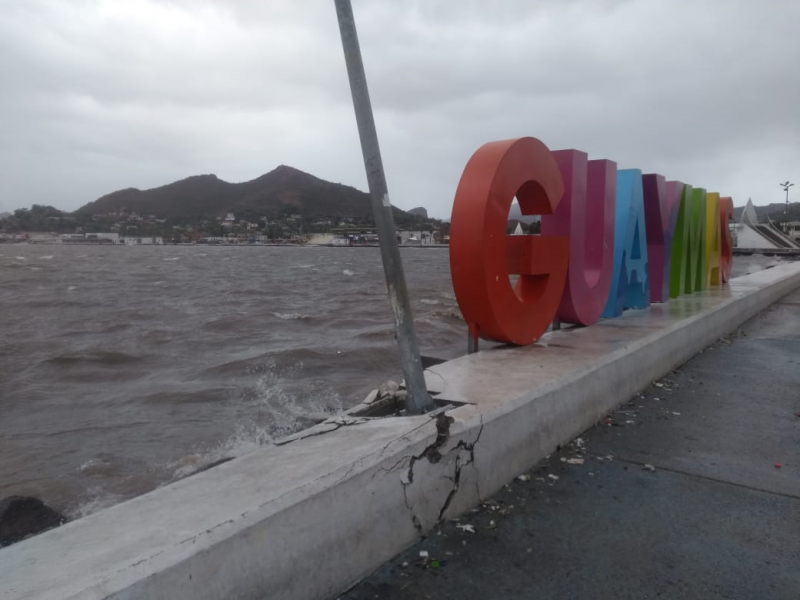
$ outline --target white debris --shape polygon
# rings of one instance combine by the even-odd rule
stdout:
[[[559,476],[553,474],[549,474],[548,477],[554,481],[555,481],[559,480]]]
[[[583,458],[570,458],[565,460],[566,464],[577,465],[581,465],[585,462]]]
[[[531,476],[527,474],[524,474],[517,477],[518,480],[523,482],[528,481],[531,479]]]
[[[643,467],[644,470],[651,471],[651,472],[656,470],[655,466],[654,466],[650,464],[644,464]]]
[[[423,550],[419,552],[419,556],[426,559],[430,556],[429,555],[428,551]]]
[[[456,525],[456,527],[461,530],[465,532],[471,533],[475,533],[475,530],[473,525],[469,524],[460,524]]]

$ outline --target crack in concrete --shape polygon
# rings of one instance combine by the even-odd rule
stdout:
[[[405,462],[409,460],[411,457],[406,455],[401,458],[392,466],[388,468],[382,467],[377,470],[371,477],[371,479],[380,474],[389,474],[394,472],[401,468]]]
[[[411,514],[412,523],[414,527],[422,537],[424,533],[422,525],[420,521],[409,502],[407,494],[407,484],[403,482],[403,490],[404,502],[406,507]]]
[[[450,426],[455,420],[443,413],[436,416],[437,436],[433,443],[426,447],[418,456],[404,457],[392,467],[385,471],[390,472],[397,469],[404,461],[409,460],[409,464],[404,479],[401,479],[405,504],[411,515],[413,525],[420,535],[424,534],[422,525],[408,499],[407,489],[414,481],[414,465],[418,460],[426,459],[432,464],[438,463],[443,457],[440,450],[450,438]],[[459,489],[462,470],[475,463],[475,448],[480,440],[484,426],[482,414],[480,426],[477,436],[471,443],[461,440],[445,454],[457,453],[453,476],[446,478],[452,482],[453,486],[446,498],[437,516],[437,522],[441,522],[455,495]],[[469,453],[467,460],[462,462],[460,451],[465,451]],[[476,490],[480,499],[479,489],[476,484]]]
[[[453,487],[446,498],[444,503],[439,512],[437,522],[441,522],[455,495],[459,489],[460,481],[462,470],[466,467],[474,464],[475,460],[475,447],[479,441],[482,434],[483,428],[482,415],[481,418],[481,425],[478,434],[473,442],[467,444],[464,440],[460,440],[458,444],[448,453],[455,451],[465,450],[469,452],[469,458],[462,465],[460,453],[456,458],[454,474],[451,480],[453,483]]]
[[[369,421],[369,419],[363,418],[341,418],[336,421],[330,421],[320,424],[323,425],[336,425],[332,428],[314,432],[302,435],[302,432],[296,434],[296,437],[291,437],[287,439],[279,440],[274,442],[273,446],[281,446],[309,438],[323,435],[334,432],[343,427],[357,425],[365,423]]]
[[[442,456],[439,450],[447,441],[450,435],[449,432],[450,425],[454,422],[454,418],[447,416],[444,412],[435,416],[436,422],[437,436],[433,443],[427,446],[421,454],[408,457],[403,457],[392,469],[396,467],[404,461],[409,459],[409,464],[404,479],[401,480],[405,504],[411,515],[413,525],[420,535],[424,535],[423,527],[421,523],[409,501],[406,488],[414,482],[414,466],[416,462],[423,459],[427,459],[430,463],[434,464],[440,461]]]
[[[423,459],[427,459],[432,464],[436,464],[441,460],[442,456],[439,450],[448,440],[450,436],[449,429],[454,419],[442,413],[436,416],[436,422],[437,436],[433,443],[426,447],[421,454],[411,457],[407,473],[407,482],[403,485],[408,485],[414,482],[414,466],[416,462]]]

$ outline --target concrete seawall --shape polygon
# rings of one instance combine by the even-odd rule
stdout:
[[[0,551],[0,597],[41,599],[168,598],[331,598],[418,539],[441,518],[452,517],[474,505],[655,380],[800,285],[800,263],[791,263],[732,280],[730,287],[687,296],[587,328],[553,332],[531,347],[493,349],[434,366],[425,373],[430,388],[440,399],[464,404],[434,415],[367,419],[343,415],[275,446],[266,448]]]

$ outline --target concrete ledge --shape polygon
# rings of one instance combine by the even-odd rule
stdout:
[[[439,398],[467,404],[432,416],[373,419],[338,417],[282,445],[269,447],[0,551],[0,598],[21,599],[331,598],[418,539],[439,520],[462,513],[596,421],[601,416],[800,285],[800,263],[791,263],[733,280],[729,288],[692,295],[586,328],[553,332],[537,344],[523,348],[498,348],[438,365],[425,372],[430,388],[440,392]]]

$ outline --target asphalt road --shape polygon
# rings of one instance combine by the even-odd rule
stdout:
[[[588,599],[658,598],[675,599],[800,599],[800,294],[798,290],[643,392],[533,470],[522,475],[461,520],[443,523],[423,540],[341,596],[341,600]]]

